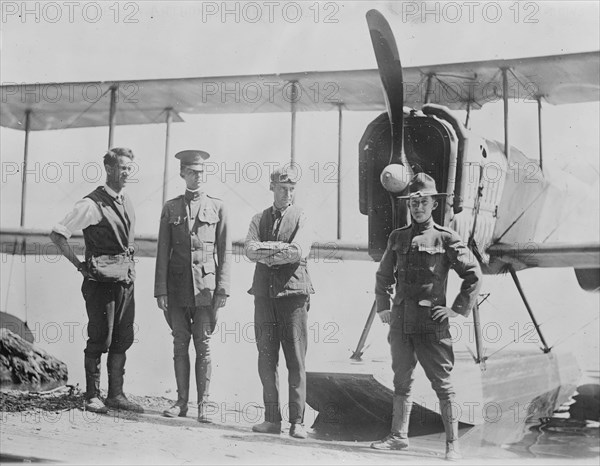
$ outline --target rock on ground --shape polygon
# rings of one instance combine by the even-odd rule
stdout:
[[[52,389],[66,384],[68,377],[68,370],[66,364],[30,343],[8,329],[2,328],[0,332],[0,388],[34,391],[43,391]]]

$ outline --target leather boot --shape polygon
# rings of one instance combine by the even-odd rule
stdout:
[[[394,395],[393,400],[393,413],[391,431],[388,435],[381,440],[371,444],[371,448],[386,450],[401,450],[409,448],[408,432],[412,402],[408,396]]]
[[[107,362],[109,381],[109,389],[106,401],[106,405],[111,408],[135,412],[140,413],[144,412],[143,408],[139,405],[128,400],[123,393],[124,373],[125,372],[124,368],[126,359],[125,353],[113,353],[109,353]]]
[[[96,357],[92,357],[85,355],[84,361],[84,365],[86,381],[86,390],[84,407],[87,411],[104,414],[108,412],[108,410],[104,404],[100,397],[101,356]]]
[[[453,408],[453,399],[446,399],[444,400],[440,400],[440,411],[446,435],[446,452],[445,459],[449,461],[455,461],[461,459],[462,455],[460,451],[458,438],[458,420]]]
[[[177,402],[171,407],[163,412],[163,416],[168,417],[185,417],[188,411],[189,391],[190,365],[189,356],[179,356],[174,358],[174,365],[178,396]]]
[[[205,423],[210,423],[212,422],[207,415],[207,407],[212,369],[210,360],[205,358],[203,359],[197,357],[195,364],[195,373],[197,390],[198,400],[198,422]]]

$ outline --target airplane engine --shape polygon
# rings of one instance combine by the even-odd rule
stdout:
[[[368,253],[376,261],[380,261],[386,246],[388,237],[392,230],[407,225],[410,219],[406,203],[396,198],[405,193],[408,182],[403,179],[409,174],[424,172],[433,177],[439,192],[452,192],[451,196],[439,199],[439,206],[434,213],[434,220],[441,225],[449,225],[453,215],[453,206],[457,173],[457,161],[459,145],[459,138],[451,123],[437,116],[428,115],[415,110],[405,111],[404,118],[404,150],[409,167],[404,167],[401,160],[395,160],[390,157],[391,147],[391,133],[388,113],[383,113],[368,125],[359,144],[359,204],[361,213],[368,216]]]

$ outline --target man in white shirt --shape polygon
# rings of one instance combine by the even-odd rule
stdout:
[[[133,205],[124,191],[132,166],[133,152],[127,148],[113,148],[106,153],[103,160],[106,173],[106,184],[97,188],[75,204],[72,210],[53,229],[50,237],[62,253],[77,269],[83,276],[82,292],[88,316],[88,339],[86,344],[84,363],[86,378],[85,410],[105,414],[108,408],[144,412],[141,407],[127,399],[122,391],[126,352],[134,341],[134,319],[135,311],[134,290],[135,270],[133,256],[135,217]],[[85,246],[85,261],[80,261],[67,241],[78,229],[83,231]],[[108,356],[107,364],[109,380],[108,395],[104,403],[100,397],[101,355],[107,352]]]

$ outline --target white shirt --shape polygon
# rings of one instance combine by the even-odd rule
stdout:
[[[69,239],[75,231],[86,229],[88,226],[98,224],[102,219],[102,214],[95,201],[86,197],[76,202],[72,210],[58,223],[51,230]],[[124,189],[119,194],[105,184],[104,188],[109,195],[115,199],[123,198]]]

